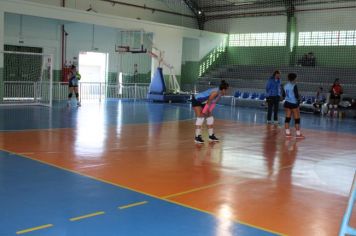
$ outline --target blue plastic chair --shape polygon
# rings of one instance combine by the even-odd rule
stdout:
[[[257,99],[258,98],[258,94],[254,92],[253,94],[252,92],[251,99]]]
[[[236,91],[234,95],[234,97],[238,98],[241,97],[241,92],[240,91]]]
[[[266,96],[264,93],[261,93],[259,96],[259,100],[265,100]]]
[[[242,95],[243,100],[244,99],[248,99],[250,97],[250,93],[248,92],[244,92]]]

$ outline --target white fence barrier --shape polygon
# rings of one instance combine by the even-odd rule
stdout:
[[[149,88],[149,84],[145,83],[136,83],[114,84],[109,84],[97,82],[80,82],[79,85],[79,95],[81,100],[97,100],[101,101],[102,99],[111,98],[121,98],[142,99],[146,99]],[[39,85],[34,82],[23,82],[5,81],[3,88],[3,102],[9,103],[10,102],[12,103],[27,101],[31,102],[36,100],[38,97],[37,92]],[[66,100],[68,97],[68,93],[69,91],[67,83],[59,82],[53,82],[53,100]]]

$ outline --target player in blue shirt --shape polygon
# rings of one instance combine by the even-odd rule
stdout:
[[[292,113],[293,115],[296,132],[296,138],[303,138],[305,137],[301,134],[300,127],[300,113],[299,104],[300,98],[295,80],[296,80],[297,76],[295,73],[291,73],[289,74],[288,75],[288,83],[286,83],[283,87],[283,96],[285,99],[284,105],[285,111],[285,133],[286,137],[291,137],[290,124],[291,118]]]
[[[204,142],[201,135],[201,131],[205,118],[208,127],[209,141],[218,143],[219,139],[215,137],[213,129],[214,119],[212,115],[212,111],[214,108],[216,103],[220,98],[221,96],[225,95],[228,88],[229,88],[229,84],[223,79],[218,87],[209,89],[200,93],[199,93],[192,97],[192,106],[195,112],[197,118],[196,122],[195,137],[195,142],[200,144]]]
[[[266,100],[268,105],[267,118],[267,123],[270,124],[272,123],[278,124],[278,115],[279,105],[281,93],[281,84],[280,75],[281,77],[280,71],[276,70],[273,74],[268,80],[266,86],[267,99]],[[272,122],[271,117],[272,119],[272,113],[273,111],[274,117],[273,115],[274,121]]]

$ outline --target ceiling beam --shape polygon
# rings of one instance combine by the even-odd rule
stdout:
[[[152,12],[159,12],[169,14],[176,15],[184,17],[195,18],[194,16],[180,13],[174,11],[170,11],[156,8],[154,8],[144,5],[139,5],[126,2],[124,2],[116,0],[101,0],[99,1],[111,3],[113,7],[117,5],[121,5],[129,7],[139,8],[144,10],[148,10]]]
[[[264,1],[245,2],[241,3],[234,3],[223,5],[215,5],[202,7],[202,10],[207,13],[209,12],[211,13],[225,11],[235,11],[249,9],[259,9],[270,8],[281,7],[285,6],[285,0],[266,0]]]
[[[204,25],[206,20],[205,18],[205,14],[204,12],[195,1],[191,0],[183,0],[185,3],[193,13],[196,17],[199,29],[202,30],[204,29]]]

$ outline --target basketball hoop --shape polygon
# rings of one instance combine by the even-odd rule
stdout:
[[[121,54],[122,53],[126,53],[130,51],[130,47],[128,46],[124,46],[118,45],[115,47],[115,51]]]

